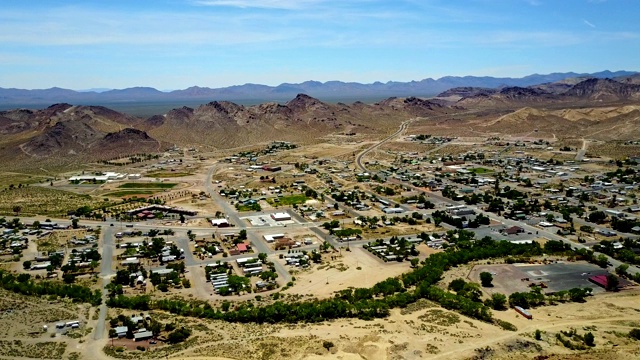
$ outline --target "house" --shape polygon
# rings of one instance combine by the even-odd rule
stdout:
[[[134,336],[134,341],[141,341],[149,339],[153,337],[153,333],[152,332],[145,329],[141,329],[141,330],[135,333]]]
[[[227,219],[212,219],[211,222],[212,226],[219,227],[229,227],[230,225]]]
[[[616,232],[606,229],[598,229],[597,232],[597,234],[607,237],[617,236]]]
[[[247,245],[243,243],[240,243],[236,245],[236,249],[241,253],[244,253],[248,251],[248,249]]]
[[[284,238],[285,236],[285,234],[264,234],[263,237],[267,243],[272,243],[277,239]]]
[[[405,211],[401,208],[395,207],[387,207],[382,209],[382,211],[386,214],[397,214],[402,213]]]
[[[116,334],[118,338],[120,338],[125,337],[128,331],[128,327],[126,326],[119,326],[115,328],[114,329]]]
[[[276,242],[274,246],[276,250],[282,249],[290,247],[295,247],[297,244],[293,239],[284,237],[276,240]]]
[[[512,226],[512,227],[505,229],[501,232],[505,235],[516,235],[524,232],[524,229],[518,226]]]
[[[461,208],[457,209],[453,209],[449,212],[452,214],[458,216],[471,215],[475,214],[475,211],[473,209],[465,208]]]
[[[604,212],[608,215],[614,217],[624,217],[624,213],[620,211],[608,209],[607,208]]]

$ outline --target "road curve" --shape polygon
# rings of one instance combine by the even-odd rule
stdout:
[[[364,150],[357,155],[355,161],[358,168],[364,172],[368,171],[367,170],[363,163],[362,158],[367,154],[372,151],[399,135],[406,130],[411,122],[417,120],[417,118],[412,118],[414,119],[407,120],[402,123],[397,131],[385,138],[379,142]]]

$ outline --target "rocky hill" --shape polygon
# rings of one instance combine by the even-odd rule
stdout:
[[[32,166],[62,166],[66,164],[109,159],[131,154],[156,152],[169,146],[148,136],[144,131],[136,129],[143,120],[107,108],[96,106],[78,106],[62,103],[40,110],[32,110],[22,109],[0,112],[0,159],[6,167],[18,166],[22,168]]]
[[[640,85],[619,82],[611,79],[594,79],[588,79],[575,85],[569,89],[563,94],[565,97],[592,100],[601,101],[640,100]]]
[[[559,105],[571,103],[582,104],[592,101],[597,101],[605,103],[611,103],[627,101],[634,101],[640,99],[640,85],[634,84],[632,78],[624,78],[626,82],[620,82],[612,79],[584,78],[577,78],[573,79],[567,79],[560,82],[537,85],[529,87],[505,87],[498,89],[466,88],[452,89],[439,95],[443,96],[462,96],[455,104],[466,108],[483,107],[518,107],[546,103],[544,104]]]
[[[179,144],[198,144],[221,148],[234,147],[276,139],[304,143],[321,141],[321,137],[330,134],[360,134],[383,133],[397,127],[400,122],[412,117],[428,116],[443,113],[445,108],[437,103],[416,98],[399,99],[393,98],[371,105],[358,102],[351,105],[341,103],[329,104],[304,94],[298,94],[295,98],[283,104],[271,102],[252,106],[245,106],[225,101],[214,101],[194,109],[186,107],[170,111],[161,118],[154,116],[144,122],[150,134],[155,138]]]

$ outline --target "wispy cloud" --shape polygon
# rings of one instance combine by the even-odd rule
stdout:
[[[195,0],[192,4],[203,6],[226,7],[249,8],[276,9],[284,9],[288,10],[301,9],[323,2],[320,0]]]
[[[592,23],[585,19],[583,19],[583,23],[592,28],[596,28],[596,26]]]

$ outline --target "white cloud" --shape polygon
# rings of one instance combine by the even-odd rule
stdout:
[[[276,9],[284,9],[288,10],[301,9],[321,2],[321,0],[196,0],[192,2],[197,5],[205,6],[226,7],[249,8]]]
[[[596,28],[596,26],[592,23],[585,19],[583,19],[584,24],[585,24],[590,27],[592,28]]]

